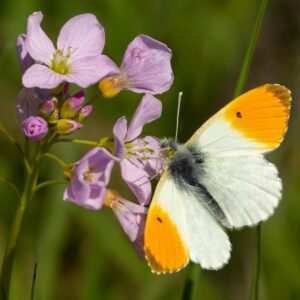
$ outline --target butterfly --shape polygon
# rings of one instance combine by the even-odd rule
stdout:
[[[287,125],[290,111],[291,93],[286,87],[278,84],[267,84],[246,92],[232,101],[201,126],[185,144],[178,144],[173,141],[169,142],[169,146],[173,154],[169,160],[155,190],[146,221],[144,237],[144,246],[145,256],[153,273],[169,273],[177,271],[186,266],[189,261],[200,264],[203,269],[217,270],[226,264],[230,258],[231,244],[225,229],[237,229],[246,226],[253,226],[268,219],[273,213],[281,198],[282,185],[276,166],[265,159],[263,155],[273,150],[279,146],[287,129]]]

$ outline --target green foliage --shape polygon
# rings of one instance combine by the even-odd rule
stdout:
[[[184,91],[179,129],[179,140],[184,141],[210,116],[223,106],[232,97],[238,76],[252,31],[260,1],[159,0],[146,1],[102,0],[70,1],[5,0],[0,2],[0,62],[1,120],[21,142],[22,138],[15,116],[15,99],[21,84],[21,76],[16,62],[15,41],[17,34],[25,31],[27,16],[37,9],[44,12],[43,27],[55,41],[60,28],[69,17],[85,12],[95,13],[106,30],[106,44],[104,52],[119,64],[128,43],[139,33],[147,34],[166,43],[173,51],[174,84],[171,90],[158,98],[163,100],[163,118],[146,127],[146,132],[162,137],[174,135],[178,91]],[[26,213],[18,246],[13,273],[11,300],[30,299],[34,266],[37,262],[37,278],[35,288],[35,300],[138,299],[154,300],[159,299],[180,299],[188,269],[172,275],[158,276],[152,274],[144,261],[140,261],[110,211],[91,212],[62,201],[63,186],[40,190]],[[263,226],[262,239],[260,299],[296,299],[300,293],[299,231],[300,227],[299,152],[300,146],[297,134],[298,118],[295,104],[293,108],[290,127],[283,145],[269,158],[278,165],[283,182],[283,199],[273,217]],[[287,85],[297,100],[299,68],[291,62],[299,60],[295,39],[299,42],[299,21],[294,13],[300,6],[291,1],[271,1],[246,86],[250,88],[275,81]],[[230,234],[233,247],[231,260],[225,268],[217,272],[201,271],[196,299],[247,299],[250,289],[255,237],[255,229],[244,229]],[[111,136],[113,122],[122,115],[131,116],[141,96],[128,92],[123,92],[113,100],[101,100],[95,87],[88,91],[88,98],[98,98],[92,115],[81,134],[84,138],[96,140],[104,136]],[[11,221],[19,199],[11,189],[0,180],[0,255],[3,255]],[[0,175],[20,187],[24,179],[17,151],[7,144],[1,136]],[[88,147],[71,145],[57,145],[55,149],[68,163],[78,159]],[[50,159],[44,167],[44,178],[56,178],[62,176],[62,170]],[[118,171],[111,186],[123,188],[122,192],[130,199],[133,195],[118,180]]]

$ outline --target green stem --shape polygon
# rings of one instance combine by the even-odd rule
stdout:
[[[94,141],[79,139],[73,139],[61,138],[57,140],[56,139],[55,143],[66,142],[78,144],[84,144],[94,146],[99,146],[99,143]]]
[[[250,299],[253,300],[258,300],[259,282],[260,269],[261,255],[261,250],[260,252],[261,244],[261,224],[259,224],[256,229],[256,251],[254,267],[252,280],[251,297]]]
[[[243,63],[242,67],[236,87],[234,94],[234,98],[240,95],[244,88],[245,83],[248,76],[249,71],[252,61],[254,52],[257,42],[258,37],[260,32],[267,4],[267,0],[262,0],[261,3],[252,35],[250,41]]]
[[[2,265],[0,277],[1,290],[0,299],[9,299],[9,289],[11,280],[11,276],[14,258],[15,252],[16,244],[20,231],[22,222],[27,205],[30,201],[33,196],[34,192],[34,188],[39,173],[42,151],[42,146],[43,145],[39,144],[35,160],[32,165],[32,169],[26,178],[24,189],[20,200],[20,204],[16,211],[14,219],[12,224],[11,231],[8,241]]]
[[[246,54],[244,60],[243,65],[241,70],[236,88],[234,93],[234,97],[239,96],[242,92],[244,88],[245,84],[253,58],[254,51],[257,43],[258,38],[262,25],[263,20],[267,5],[268,0],[262,0],[260,6],[257,17],[252,34]],[[260,237],[261,225],[258,225],[256,233],[256,256],[253,274],[251,293],[251,300],[258,300],[259,279],[260,271]]]
[[[33,191],[36,192],[42,188],[52,185],[59,184],[68,184],[69,182],[65,180],[48,180],[50,181],[46,181],[39,184],[34,187]]]
[[[187,279],[186,278],[184,289],[183,288],[182,300],[189,300],[196,299],[196,293],[198,281],[201,270],[200,266],[196,264],[192,263],[191,263]]]
[[[51,159],[55,161],[64,168],[67,164],[60,158],[56,155],[52,153],[46,153],[42,155],[44,156],[42,157],[46,157]]]

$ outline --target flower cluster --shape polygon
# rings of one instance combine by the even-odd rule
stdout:
[[[119,221],[121,226],[132,242],[139,256],[143,258],[143,232],[147,211],[145,205],[149,204],[151,196],[151,180],[159,174],[162,167],[160,140],[151,136],[141,136],[143,126],[161,117],[162,104],[154,95],[167,91],[173,83],[173,74],[170,61],[172,53],[166,45],[146,35],[139,35],[128,45],[120,68],[107,56],[102,54],[105,43],[104,29],[93,14],[84,14],[73,17],[62,27],[55,47],[41,27],[43,16],[40,11],[29,15],[26,34],[19,35],[17,39],[17,54],[23,76],[22,80],[23,86],[17,97],[17,114],[22,130],[26,137],[34,141],[59,141],[61,136],[69,134],[83,127],[84,122],[94,107],[86,103],[84,89],[97,83],[103,97],[113,97],[125,89],[144,94],[129,124],[124,116],[118,119],[112,130],[113,136],[100,139],[100,142],[95,142],[95,147],[87,153],[78,161],[67,166],[64,174],[69,183],[64,193],[64,200],[71,201],[88,209],[97,210],[103,207],[111,208]],[[129,201],[109,187],[111,173],[114,165],[119,165],[121,176],[137,199],[138,204]],[[72,84],[81,89],[72,96],[69,92]]]

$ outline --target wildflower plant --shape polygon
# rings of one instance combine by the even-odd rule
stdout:
[[[132,244],[138,256],[143,259],[144,228],[149,204],[152,194],[151,181],[159,175],[164,166],[165,156],[169,154],[161,151],[164,143],[155,136],[143,136],[142,131],[144,126],[160,118],[162,111],[162,102],[154,96],[165,92],[171,87],[174,78],[171,63],[172,51],[163,43],[145,35],[138,35],[127,47],[120,68],[107,56],[102,54],[105,43],[105,31],[94,14],[84,14],[73,17],[62,27],[55,47],[41,27],[43,16],[41,12],[36,12],[28,17],[26,32],[19,35],[17,39],[17,56],[22,74],[22,86],[17,96],[16,112],[26,143],[24,149],[1,122],[0,131],[16,148],[22,160],[26,174],[23,190],[20,196],[20,203],[15,213],[3,260],[0,278],[2,298],[8,299],[15,250],[21,227],[24,214],[36,192],[42,188],[55,184],[66,184],[62,199],[73,203],[89,210],[111,209],[124,232]],[[97,84],[102,97],[111,98],[126,90],[143,94],[129,124],[125,116],[121,116],[115,123],[110,137],[96,136],[94,141],[66,138],[77,130],[84,130],[94,105],[101,105],[95,102],[91,105],[85,94],[84,89]],[[91,149],[75,162],[65,162],[51,151],[53,145],[66,142],[91,145]],[[267,1],[263,1],[235,94],[240,94],[245,82]],[[59,163],[64,167],[61,178],[41,181],[40,174],[43,162],[48,157]],[[132,192],[130,199],[125,198],[110,181],[114,167],[119,167],[121,176]],[[191,265],[191,271],[184,290],[184,298],[189,300],[199,276],[199,270]],[[253,279],[253,299],[257,299],[259,261],[258,259]],[[69,94],[72,86],[80,89],[76,94]],[[259,255],[259,238],[256,251]]]
[[[144,259],[143,244],[144,229],[147,212],[145,205],[149,204],[151,196],[151,180],[158,175],[163,165],[159,139],[152,136],[142,136],[143,126],[160,118],[163,104],[153,95],[168,91],[173,81],[171,62],[172,51],[164,44],[146,35],[139,35],[129,44],[120,68],[108,57],[102,54],[105,42],[104,29],[94,14],[84,14],[73,17],[62,27],[55,46],[41,27],[43,16],[41,12],[36,12],[28,17],[26,33],[20,34],[17,39],[17,56],[22,74],[22,87],[17,97],[16,111],[20,126],[28,145],[33,147],[34,155],[30,155],[28,148],[24,150],[1,123],[1,130],[7,138],[17,146],[26,170],[26,179],[20,199],[20,205],[16,212],[2,267],[1,278],[1,285],[6,296],[9,292],[9,287],[15,249],[25,210],[38,189],[54,184],[63,183],[66,187],[62,198],[90,210],[98,210],[103,207],[112,209],[122,228],[132,243],[139,257]],[[91,150],[75,162],[66,162],[50,151],[54,144],[74,141],[65,137],[84,127],[93,107],[85,97],[84,89],[97,83],[101,92],[104,97],[113,97],[124,89],[144,94],[129,124],[124,116],[118,119],[113,128],[111,137],[96,137],[96,141],[76,140],[77,143],[86,143],[92,146]],[[45,181],[41,182],[39,176],[44,158],[52,158],[64,166],[63,179]],[[132,192],[132,201],[125,199],[110,183],[111,172],[115,165],[119,165],[122,177]],[[71,96],[69,89],[73,86],[81,89]]]

